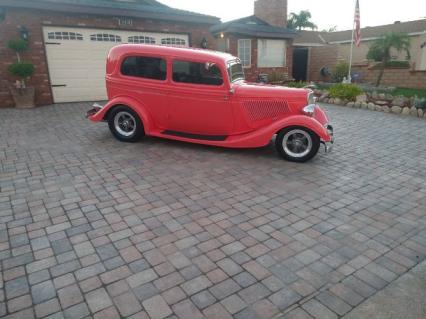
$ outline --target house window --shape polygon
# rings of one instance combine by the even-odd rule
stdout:
[[[223,84],[223,77],[221,72],[219,68],[213,63],[203,63],[183,61],[177,61],[177,60],[173,62],[173,82],[195,84],[208,85],[219,86]]]
[[[283,40],[278,40],[258,39],[258,61],[257,63],[258,67],[262,67],[266,68],[273,67],[282,67],[286,66],[286,42]]]
[[[420,65],[420,70],[426,70],[426,42],[421,46],[422,52],[422,53]]]
[[[164,38],[161,40],[161,44],[166,45],[175,45],[184,46],[186,45],[186,41],[184,39],[178,38]]]
[[[167,65],[165,60],[160,58],[155,57],[133,56],[125,58],[121,66],[121,73],[126,76],[136,77],[148,79],[159,80],[165,80],[167,75]]]
[[[155,38],[146,36],[132,36],[128,37],[128,43],[139,44],[155,44],[156,42]]]
[[[118,18],[118,22],[119,26],[132,26],[133,24],[133,20],[131,18],[125,17],[120,17],[122,18]]]
[[[107,42],[120,42],[122,41],[121,37],[116,35],[110,34],[94,34],[90,36],[90,40],[92,41]]]
[[[238,42],[238,56],[240,59],[244,67],[250,67],[251,65],[251,39],[239,39]]]
[[[229,38],[219,38],[217,41],[217,47],[218,51],[225,52],[229,52]]]
[[[79,33],[71,32],[49,32],[48,35],[48,39],[51,40],[77,40],[82,41],[83,39],[83,35]]]

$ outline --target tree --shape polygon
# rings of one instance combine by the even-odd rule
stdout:
[[[380,63],[380,71],[376,82],[376,86],[379,86],[381,82],[386,66],[391,59],[391,54],[392,48],[398,52],[405,51],[409,60],[410,56],[410,39],[408,35],[404,33],[399,33],[391,32],[385,34],[373,42],[370,47],[367,56],[367,58],[375,61]]]
[[[333,26],[333,27],[328,28],[330,29],[324,29],[320,32],[336,32],[337,30],[337,26]]]
[[[316,30],[318,26],[309,20],[312,18],[311,13],[307,10],[303,10],[298,13],[300,14],[292,13],[291,13],[289,18],[288,21],[288,28],[293,29],[299,29],[297,30],[307,29]]]

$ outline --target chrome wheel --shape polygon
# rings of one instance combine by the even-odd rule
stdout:
[[[313,145],[312,139],[309,133],[303,130],[299,129],[291,130],[284,135],[282,143],[282,146],[286,154],[294,158],[303,158],[311,152]]]
[[[114,118],[114,127],[117,132],[121,135],[126,137],[130,137],[131,136],[135,133],[136,129],[136,121],[135,117],[131,114],[127,112],[123,111],[121,111],[116,114]]]

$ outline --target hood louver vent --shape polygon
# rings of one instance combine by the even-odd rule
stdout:
[[[290,112],[290,110],[286,101],[270,101],[252,100],[248,100],[243,103],[245,109],[246,109],[248,116],[251,121],[256,121],[265,119],[278,117],[286,114]]]

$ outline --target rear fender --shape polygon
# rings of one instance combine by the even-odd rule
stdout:
[[[150,116],[143,104],[136,100],[128,97],[116,97],[110,101],[98,112],[92,116],[89,117],[90,121],[97,122],[108,120],[107,116],[110,110],[117,106],[122,105],[126,106],[130,108],[138,114],[143,123],[145,131],[148,134],[152,129],[152,121]]]

